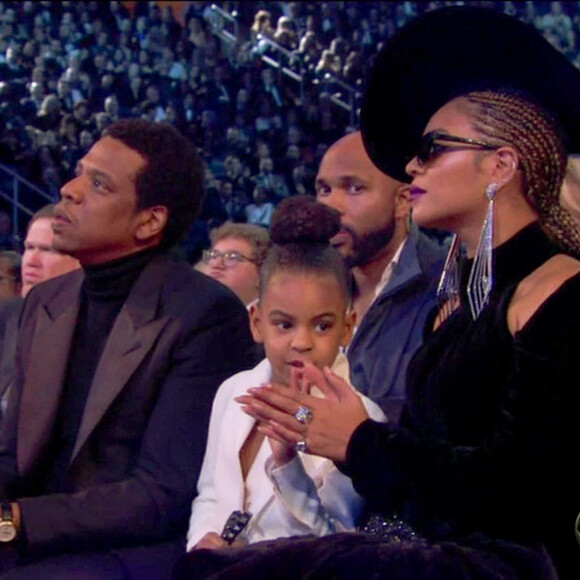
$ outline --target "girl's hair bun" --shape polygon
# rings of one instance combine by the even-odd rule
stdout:
[[[318,202],[312,197],[301,195],[284,199],[278,205],[272,217],[270,227],[270,237],[274,244],[282,245],[296,243],[326,243],[340,231],[340,215],[336,210]]]

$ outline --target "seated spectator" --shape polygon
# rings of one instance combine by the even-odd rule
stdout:
[[[142,102],[145,101],[145,87],[141,76],[138,75],[130,77],[127,81],[127,85],[124,90],[120,93],[121,105],[125,115],[134,115]]]
[[[235,126],[231,126],[226,129],[225,145],[228,152],[234,154],[239,160],[239,157],[249,158],[251,153],[250,140],[245,132]]]
[[[80,132],[79,137],[79,143],[81,151],[83,154],[88,151],[95,141],[95,137],[92,131],[85,129]]]
[[[190,52],[197,49],[202,49],[205,47],[207,40],[207,34],[204,21],[196,15],[192,15],[187,22],[187,40],[190,45]]]
[[[207,448],[198,484],[198,495],[193,503],[188,536],[187,550],[229,548],[237,534],[220,535],[230,516],[236,510],[245,511],[250,518],[233,545],[258,542],[267,539],[300,535],[322,536],[338,531],[353,529],[362,510],[362,501],[354,490],[349,477],[341,473],[331,461],[303,453],[273,437],[265,437],[259,423],[244,413],[244,396],[248,388],[270,382],[292,389],[298,389],[301,368],[307,360],[320,368],[331,367],[348,381],[348,364],[340,349],[348,344],[353,331],[354,319],[349,309],[350,299],[348,272],[340,256],[329,244],[329,240],[340,228],[338,215],[312,201],[295,198],[280,208],[275,215],[272,230],[274,244],[261,270],[259,300],[249,311],[254,340],[264,344],[266,358],[253,369],[235,375],[221,385],[213,404]],[[361,397],[370,414],[378,421],[385,417],[377,406]],[[309,421],[305,408],[304,423]]]
[[[17,252],[10,250],[0,250],[0,300],[5,300],[20,294],[21,284],[20,273],[21,257]]]
[[[112,94],[105,99],[104,104],[104,112],[106,112],[112,122],[119,120],[119,103],[118,98],[116,94]]]
[[[271,194],[270,190],[261,185],[257,184],[254,189],[253,195],[254,203],[251,203],[246,206],[246,218],[248,223],[262,226],[268,228],[274,209],[274,204],[269,201]]]
[[[78,125],[79,131],[87,129],[91,129],[90,115],[89,110],[89,104],[86,99],[82,99],[76,103],[73,107],[73,115]]]
[[[247,196],[238,194],[238,192],[234,190],[233,183],[228,177],[220,178],[218,189],[220,200],[229,220],[235,222],[241,222],[245,221],[245,207],[247,206],[248,202]]]
[[[274,200],[279,200],[289,195],[288,185],[282,175],[274,172],[274,165],[271,157],[265,157],[260,160],[259,167],[259,172],[255,177],[256,183],[271,191],[274,197]]]
[[[127,55],[122,47],[118,46],[113,52],[111,56],[107,62],[106,71],[113,73],[117,78],[126,73],[128,64],[127,59]]]
[[[61,121],[62,116],[60,100],[56,94],[48,94],[43,100],[35,120],[34,125],[42,131],[53,130],[58,131]]]
[[[116,93],[115,78],[112,73],[104,71],[102,74],[97,77],[99,80],[91,94],[90,107],[92,111],[102,111],[104,108],[105,99]]]
[[[232,154],[226,157],[224,161],[224,168],[226,176],[232,183],[234,195],[244,199],[246,204],[249,202],[249,196],[253,186],[250,178],[246,176],[244,172],[246,168],[238,155]]]
[[[221,282],[232,290],[248,308],[258,299],[259,271],[265,259],[269,244],[269,234],[265,228],[251,224],[227,222],[210,231],[211,249],[203,252],[203,266],[202,271],[209,276]]]
[[[260,88],[260,92],[271,97],[272,102],[276,105],[277,108],[281,108],[284,104],[284,101],[282,91],[275,78],[273,69],[267,67],[262,70],[261,75],[262,84]]]
[[[67,113],[72,113],[74,104],[82,98],[81,92],[76,89],[73,90],[69,82],[65,78],[61,77],[57,83],[57,95],[61,104],[62,110]]]
[[[258,43],[260,34],[269,38],[273,38],[275,32],[272,26],[272,18],[271,13],[266,10],[259,10],[255,15],[251,29],[252,43]]]
[[[318,43],[317,37],[315,31],[307,31],[301,39],[296,53],[300,58],[304,69],[309,72],[314,72],[316,66],[320,59],[321,53]]]
[[[306,195],[311,194],[314,190],[314,172],[306,166],[302,164],[295,167],[292,173],[292,179],[293,195]]]
[[[94,122],[95,132],[97,136],[103,136],[105,131],[112,121],[108,114],[104,111],[100,111],[94,115]]]
[[[215,389],[226,377],[253,364],[254,345],[249,332],[245,308],[225,288],[180,262],[169,252],[187,230],[203,198],[202,165],[194,147],[171,126],[133,119],[118,121],[81,161],[77,177],[63,186],[54,227],[54,246],[77,257],[84,268],[37,286],[26,298],[19,328],[16,381],[0,437],[0,481],[6,502],[3,507],[3,542],[1,572],[22,577],[83,578],[118,580],[129,578],[165,578],[182,541],[205,444],[207,422]]]
[[[340,75],[341,70],[341,66],[337,59],[335,54],[329,49],[326,49],[322,51],[320,59],[316,65],[314,70],[314,74],[319,78],[324,78],[325,75],[329,73],[336,76]]]
[[[146,102],[152,104],[154,107],[154,116],[153,120],[157,122],[165,120],[165,102],[162,96],[161,91],[158,85],[154,84],[150,84],[146,89],[145,94],[146,98]]]
[[[254,121],[254,129],[257,136],[262,136],[266,139],[270,140],[274,140],[283,127],[283,122],[281,116],[274,109],[274,102],[272,96],[266,93],[260,93],[257,99],[257,114]]]
[[[359,51],[353,50],[347,56],[342,71],[342,76],[344,81],[354,86],[360,80],[363,75],[363,53]]]
[[[38,211],[30,218],[24,243],[24,251],[22,257],[14,252],[7,252],[3,254],[14,254],[14,278],[17,282],[18,292],[12,295],[14,299],[4,303],[0,308],[0,396],[1,400],[0,409],[0,420],[6,412],[8,390],[14,377],[17,336],[17,325],[22,307],[23,300],[35,285],[55,277],[72,271],[80,267],[78,260],[55,249],[53,245],[54,234],[52,228],[52,221],[54,214],[54,204],[49,204]],[[0,295],[4,284],[2,276],[2,254],[0,254]]]
[[[63,176],[69,179],[71,178],[76,166],[76,164],[82,155],[80,148],[77,122],[71,114],[66,114],[62,120],[59,134],[61,146],[61,157],[60,159]]]
[[[329,49],[334,56],[334,64],[337,69],[339,69],[338,76],[340,76],[341,71],[346,59],[349,49],[349,45],[345,39],[341,35],[332,40]]]
[[[55,204],[48,204],[35,213],[30,220],[24,242],[24,252],[22,258],[21,274],[22,282],[22,296],[25,297],[36,284],[74,270],[80,267],[78,260],[55,249],[53,245],[54,233],[52,229],[52,223],[55,211]]]
[[[21,79],[25,78],[26,70],[20,62],[19,53],[19,49],[16,45],[11,45],[6,50],[4,62],[0,64],[0,77],[4,80]]]
[[[276,42],[288,50],[292,50],[296,49],[298,44],[296,31],[295,30],[291,19],[286,16],[281,16],[278,20],[276,29],[273,37]]]
[[[211,73],[211,78],[204,83],[204,86],[209,102],[218,107],[221,113],[226,116],[229,110],[229,106],[232,100],[232,92],[227,79],[227,74],[224,66],[216,66]]]
[[[32,123],[41,108],[44,96],[43,85],[39,82],[32,81],[28,85],[28,97],[24,97],[20,100],[21,110],[21,114],[26,121],[27,122]]]

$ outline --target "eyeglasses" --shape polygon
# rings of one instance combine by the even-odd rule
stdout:
[[[475,139],[460,137],[447,134],[435,131],[432,131],[422,136],[416,155],[417,159],[421,164],[425,164],[437,156],[448,152],[466,149],[497,150],[499,146]],[[466,147],[446,145],[437,141],[464,144],[472,147]]]
[[[233,268],[238,264],[245,261],[255,264],[255,261],[236,251],[221,252],[214,249],[204,250],[201,258],[205,264],[209,264],[211,260],[222,259],[226,268]]]

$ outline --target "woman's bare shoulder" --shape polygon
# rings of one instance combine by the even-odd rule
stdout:
[[[551,296],[568,280],[580,272],[580,261],[563,254],[559,254],[549,259],[520,282],[512,298],[507,314],[508,327],[512,335],[521,330],[545,301]]]

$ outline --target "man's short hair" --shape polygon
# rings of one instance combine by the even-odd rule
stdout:
[[[10,250],[6,250],[4,251],[0,251],[0,260],[4,259],[8,262],[9,266],[10,273],[14,278],[16,284],[21,284],[21,255],[17,252]]]
[[[44,218],[51,219],[54,217],[56,204],[51,203],[42,207],[37,211],[33,214],[28,223],[26,232],[28,233],[33,223],[40,218]]]
[[[140,119],[122,119],[109,125],[104,134],[118,140],[144,157],[146,164],[136,177],[136,188],[139,210],[161,204],[168,209],[169,214],[160,247],[168,248],[181,241],[200,210],[204,195],[204,172],[202,162],[193,143],[168,123],[155,123]]]
[[[269,233],[265,228],[257,225],[242,223],[226,222],[210,232],[210,238],[212,246],[221,240],[229,238],[242,239],[248,242],[252,249],[252,259],[260,268],[266,257],[270,242]]]

